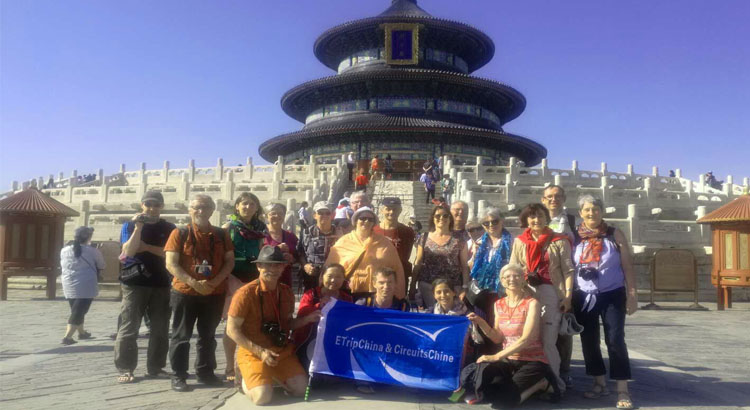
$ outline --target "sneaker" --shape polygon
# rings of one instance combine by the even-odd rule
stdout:
[[[171,381],[171,389],[177,392],[187,392],[191,391],[191,388],[187,385],[186,380],[187,379],[181,378],[173,378]]]
[[[197,381],[200,383],[205,384],[211,386],[219,386],[224,385],[224,381],[215,375],[216,374],[211,373],[206,375],[200,376],[197,377]]]
[[[62,339],[61,344],[64,345],[70,345],[78,343],[73,339],[68,337],[66,337]]]

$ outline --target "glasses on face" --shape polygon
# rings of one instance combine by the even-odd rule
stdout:
[[[477,233],[475,232],[481,231],[484,229],[480,227],[475,227],[473,228],[468,229],[468,232],[473,233]]]
[[[145,206],[151,208],[159,208],[162,206],[161,203],[154,201],[147,201],[142,204]]]
[[[440,213],[442,214],[436,214],[434,217],[435,220],[448,220],[450,219],[450,215],[445,213]]]
[[[500,222],[500,220],[498,219],[491,219],[493,220],[486,221],[482,223],[482,226],[487,227],[498,225]]]
[[[359,217],[358,220],[359,221],[363,223],[375,223],[375,218],[373,217]]]

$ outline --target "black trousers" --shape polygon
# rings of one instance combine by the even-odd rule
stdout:
[[[198,378],[212,375],[217,366],[215,355],[216,348],[215,331],[221,319],[225,297],[225,294],[211,295],[188,295],[172,290],[170,297],[170,305],[173,312],[172,333],[169,349],[169,357],[172,369],[176,378],[188,378],[190,340],[195,326],[198,332],[198,338],[196,344],[197,355],[195,365],[195,371]]]
[[[71,311],[71,313],[68,320],[68,324],[73,325],[80,325],[84,323],[85,316],[89,310],[91,304],[93,300],[92,298],[84,299],[79,298],[75,299],[68,299],[69,304]]]
[[[435,198],[435,188],[434,188],[430,190],[427,190],[426,201],[426,203],[430,203],[430,200]]]
[[[534,361],[505,360],[498,362],[477,364],[473,363],[462,370],[461,377],[462,384],[467,390],[472,389],[482,394],[485,401],[503,406],[515,406],[520,402],[521,393],[543,379],[554,380],[554,376],[548,364],[542,362]],[[473,370],[474,374],[470,374]]]
[[[353,172],[354,166],[356,164],[351,163],[347,163],[348,173],[348,180],[351,181],[352,181],[353,176]]]
[[[587,294],[577,289],[573,295],[573,303],[576,319],[584,328],[580,336],[587,375],[596,376],[606,375],[606,371],[600,347],[600,317],[604,328],[605,343],[608,351],[610,372],[610,378],[616,380],[627,380],[631,378],[631,373],[628,353],[625,338],[624,328],[626,312],[626,289],[622,287],[614,290],[597,294],[597,300],[592,310],[587,312],[580,311]]]

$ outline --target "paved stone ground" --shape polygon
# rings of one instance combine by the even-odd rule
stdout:
[[[45,301],[43,291],[10,290],[8,302],[0,302],[0,409],[68,408],[73,409],[189,409],[236,409],[253,407],[245,397],[228,388],[204,388],[195,385],[194,379],[187,380],[197,389],[190,393],[175,393],[170,390],[168,380],[142,380],[143,368],[135,370],[139,381],[129,385],[116,385],[116,372],[113,363],[113,342],[108,336],[115,331],[118,303],[113,292],[103,292],[100,299],[95,300],[87,317],[87,329],[97,338],[70,346],[59,346],[69,311],[67,304],[61,297],[52,301]],[[728,311],[715,311],[715,304],[704,304],[711,311],[660,310],[639,312],[627,320],[626,330],[634,377],[631,388],[635,403],[642,409],[750,409],[750,304],[743,303]],[[327,409],[418,409],[469,408],[462,404],[452,404],[446,400],[446,394],[385,387],[380,388],[377,394],[369,396],[358,393],[348,384],[312,391],[311,402],[304,402],[279,394],[274,404],[284,408]],[[586,400],[581,397],[582,391],[591,384],[584,374],[580,348],[576,337],[573,364],[575,387],[560,403],[553,405],[534,398],[521,407],[531,409],[565,409],[614,408],[615,395],[597,400]],[[224,369],[224,359],[219,336],[217,336],[219,372]],[[141,349],[140,364],[145,363],[146,339],[140,339]],[[687,303],[665,303],[667,307],[685,306]],[[489,408],[486,404],[472,407]],[[217,334],[224,332],[221,324]]]

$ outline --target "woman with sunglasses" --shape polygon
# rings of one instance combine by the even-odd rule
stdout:
[[[340,237],[332,247],[326,261],[326,265],[337,263],[344,266],[347,279],[355,301],[374,292],[373,280],[373,273],[382,268],[389,268],[396,272],[395,296],[400,299],[405,298],[406,292],[403,267],[396,249],[389,238],[372,231],[378,222],[376,215],[370,207],[361,207],[353,214],[352,219],[354,230]]]
[[[410,298],[414,295],[417,287],[423,299],[426,309],[432,310],[436,302],[433,292],[432,282],[438,279],[446,279],[456,294],[462,294],[469,282],[468,261],[468,250],[466,244],[453,232],[454,220],[449,208],[444,205],[437,205],[433,209],[429,223],[429,232],[422,237],[418,244],[413,278],[410,285]]]
[[[567,235],[556,233],[547,226],[550,220],[550,213],[544,205],[537,203],[525,206],[519,217],[521,227],[526,229],[513,243],[511,263],[521,265],[526,270],[526,278],[535,297],[542,306],[542,315],[541,336],[545,353],[551,368],[557,379],[560,390],[564,391],[566,387],[564,382],[559,376],[561,358],[556,345],[562,313],[570,311],[573,288],[573,270],[570,242]]]
[[[480,222],[485,231],[479,240],[474,241],[471,252],[473,256],[469,262],[471,269],[470,277],[477,282],[479,288],[499,293],[504,291],[498,275],[501,268],[507,264],[511,255],[511,234],[503,228],[504,217],[499,208],[489,207],[484,210],[480,218]]]

